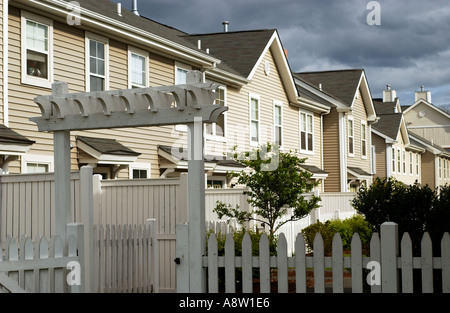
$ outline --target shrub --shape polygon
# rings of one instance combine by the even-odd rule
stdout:
[[[351,247],[351,243],[354,233],[358,233],[361,239],[363,249],[367,251],[372,234],[371,225],[361,216],[356,216],[342,220],[330,220],[323,223],[319,221],[309,226],[302,230],[307,245],[310,250],[313,250],[313,246],[314,238],[319,231],[324,241],[324,251],[325,255],[330,255],[332,251],[332,243],[335,233],[339,233],[343,243],[343,249],[348,251]]]

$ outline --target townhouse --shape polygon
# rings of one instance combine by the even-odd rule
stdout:
[[[360,186],[364,185],[369,186],[372,180],[373,167],[372,160],[373,150],[370,136],[372,125],[378,121],[364,70],[360,69],[299,73],[294,74],[296,83],[301,93],[330,107],[330,112],[323,115],[323,170],[329,173],[324,183],[324,191],[329,192],[342,192],[357,191]]]
[[[330,112],[330,107],[298,93],[280,38],[276,30],[264,30],[191,35],[135,14],[107,0],[92,1],[79,0],[80,7],[75,7],[66,0],[38,1],[0,1],[2,15],[1,48],[3,52],[0,69],[2,78],[0,122],[3,126],[0,138],[2,169],[5,173],[28,173],[53,171],[53,134],[37,131],[37,126],[28,119],[41,113],[33,100],[36,96],[50,94],[52,81],[68,82],[69,92],[83,92],[185,84],[188,71],[195,70],[202,72],[205,82],[219,83],[217,103],[228,106],[229,110],[217,123],[205,126],[205,168],[208,175],[207,182],[210,187],[224,187],[230,184],[226,177],[226,171],[243,169],[239,165],[223,158],[223,154],[235,146],[242,151],[270,142],[278,143],[284,150],[298,150],[307,160],[304,168],[312,173],[314,179],[323,180],[329,175],[323,168],[322,136],[323,114]],[[187,162],[182,157],[187,135],[184,125],[162,127],[144,127],[115,130],[99,130],[71,132],[71,168],[75,171],[87,163],[94,167],[94,172],[106,178],[138,178],[175,177],[187,169]]]
[[[448,138],[445,133],[450,120],[447,114],[436,107],[431,102],[431,93],[422,89],[415,92],[415,103],[410,106],[401,106],[395,90],[392,90],[388,84],[381,99],[373,99],[377,115],[381,119],[372,127],[372,141],[375,148],[375,176],[382,177],[392,177],[408,185],[416,182],[434,188],[448,184],[450,180],[450,152],[438,144],[444,144]]]

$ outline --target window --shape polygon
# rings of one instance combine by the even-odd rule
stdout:
[[[396,161],[395,154],[395,149],[396,148],[392,147],[392,157],[391,155],[392,163],[392,173],[395,173],[395,165]]]
[[[177,62],[175,62],[175,85],[184,84],[188,83],[187,82],[187,73],[192,69],[190,66]],[[180,131],[187,132],[187,126],[185,125],[175,125],[175,130]]]
[[[398,149],[397,154],[397,170],[398,174],[401,174],[401,151],[402,150]]]
[[[149,68],[149,55],[146,51],[132,47],[129,47],[128,54],[128,59],[129,65],[128,63],[129,73],[129,88],[140,88],[149,86],[148,78]]]
[[[416,157],[416,176],[419,176],[419,163],[420,165],[419,160],[419,155],[417,152]]]
[[[260,100],[258,96],[250,95],[250,141],[251,145],[257,145],[259,144],[260,136],[260,121],[259,123],[260,115]]]
[[[348,119],[348,152],[350,156],[354,156],[354,129],[353,118],[349,116]]]
[[[404,149],[402,152],[402,159],[403,173],[405,176],[406,172],[406,152]]]
[[[300,146],[301,152],[306,153],[313,153],[313,128],[313,114],[311,113],[304,112],[300,112]]]
[[[105,76],[106,71],[105,66],[105,44],[101,42],[90,39],[89,42],[89,50],[90,52],[89,57],[90,79],[90,86],[89,91],[102,91],[106,89],[105,82]]]
[[[442,168],[441,159],[440,157],[438,161],[439,163],[439,178],[442,178]]]
[[[363,121],[361,121],[361,157],[363,158],[367,158],[367,130],[366,132],[367,127],[366,123]]]
[[[22,29],[21,33],[22,51],[22,83],[29,84],[46,88],[51,88],[51,84],[53,79],[52,74],[52,50],[52,38],[53,24],[52,20],[30,13],[22,11],[21,25]]]
[[[206,135],[213,136],[221,137],[225,137],[225,128],[226,112],[222,114],[221,114],[218,119],[216,123],[209,124],[205,124],[206,131]],[[215,103],[216,104],[224,106],[226,105],[226,87],[220,86],[217,90],[216,92],[218,93]]]
[[[283,143],[283,138],[282,140],[283,135],[282,122],[282,104],[278,102],[274,102],[274,143],[281,147]]]
[[[144,179],[148,178],[147,175],[148,177],[147,169],[133,169],[132,172],[132,178],[135,179]]]
[[[49,164],[41,163],[28,163],[26,164],[27,168],[27,170],[26,168],[27,173],[44,173],[49,172]]]
[[[223,184],[225,182],[221,180],[207,180],[207,188],[211,189],[211,188],[215,189],[219,189],[223,188]]]
[[[409,155],[410,156],[409,159],[409,165],[410,175],[413,175],[413,152],[410,152]]]

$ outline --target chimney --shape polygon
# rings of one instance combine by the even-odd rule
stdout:
[[[132,13],[133,13],[138,16],[140,15],[137,8],[137,0],[131,0],[133,1],[132,4]]]
[[[121,3],[117,3],[117,8],[118,16],[122,17],[122,10]]]
[[[423,85],[419,88],[421,88],[421,90],[415,92],[415,100],[416,102],[420,99],[426,100],[427,102],[431,103],[431,93],[430,91],[426,91]]]
[[[391,89],[391,85],[387,84],[389,85],[386,85],[386,89],[384,90],[383,91],[383,102],[391,102],[395,101],[396,95],[396,91]]]
[[[228,32],[229,22],[230,21],[225,21],[222,23],[224,27],[224,32]]]

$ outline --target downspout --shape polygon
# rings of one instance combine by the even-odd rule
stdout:
[[[9,71],[8,67],[9,59],[8,51],[9,45],[9,17],[8,19],[9,13],[9,8],[8,0],[3,0],[3,124],[8,127],[9,125],[9,79],[8,75]]]

